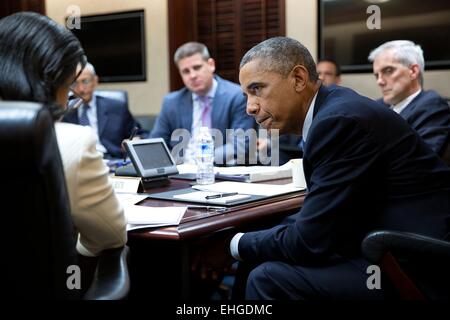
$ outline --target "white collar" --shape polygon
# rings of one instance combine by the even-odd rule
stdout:
[[[212,99],[214,99],[215,95],[217,90],[218,84],[217,80],[214,78],[213,77],[213,81],[211,89],[208,92],[206,96]],[[192,93],[192,97],[193,101],[196,101],[198,99],[199,95],[195,93]]]
[[[314,111],[314,107],[315,103],[319,90],[318,90],[314,96],[308,108],[308,109],[303,125],[302,135],[302,139],[306,142],[307,137],[310,127],[312,123]]]
[[[390,108],[394,111],[399,114],[409,105],[414,98],[420,94],[422,90],[420,88],[418,91],[412,94],[406,98],[395,105],[391,105]]]

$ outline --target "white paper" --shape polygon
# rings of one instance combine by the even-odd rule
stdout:
[[[237,192],[240,194],[256,195],[267,196],[272,196],[290,193],[303,190],[299,188],[294,188],[292,184],[281,185],[265,184],[252,183],[234,182],[227,182],[220,182],[208,185],[196,185],[191,188],[198,190],[205,191],[209,191],[218,193],[233,192]]]
[[[207,196],[215,195],[219,194],[217,192],[201,191],[193,192],[176,195],[173,196],[173,198],[194,202],[198,202],[212,204],[225,204],[232,203],[237,201],[251,198],[251,195],[241,194],[212,199],[206,199]]]
[[[127,226],[127,230],[132,230],[137,228],[152,227],[179,225],[179,224],[187,209],[187,207],[153,207],[134,205],[126,205],[124,209],[128,225]]]
[[[132,193],[124,193],[116,192],[116,195],[119,200],[120,203],[124,206],[130,205],[134,205],[147,198],[149,196],[147,195],[138,194]]]

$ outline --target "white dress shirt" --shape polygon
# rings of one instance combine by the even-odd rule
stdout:
[[[184,154],[184,163],[188,163],[195,164],[195,138],[199,131],[202,126],[202,107],[199,101],[199,95],[192,93],[193,113],[191,131],[191,138],[189,141],[188,146]],[[207,94],[207,97],[209,97],[211,105],[211,117],[212,115],[212,110],[214,98],[217,90],[218,84],[216,79],[213,79],[213,83],[211,88]]]
[[[314,107],[316,100],[318,92],[319,91],[317,91],[312,100],[308,108],[308,109],[303,125],[302,134],[302,138],[306,143],[307,136],[312,123],[314,111]],[[230,243],[230,251],[232,256],[237,260],[242,261],[241,256],[240,258],[238,247],[240,238],[245,234],[243,233],[237,233],[232,239]]]
[[[395,105],[391,105],[390,108],[394,111],[399,114],[410,104],[412,100],[420,94],[422,90],[420,88],[419,90],[406,98]]]

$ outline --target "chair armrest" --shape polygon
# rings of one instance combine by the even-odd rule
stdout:
[[[385,254],[389,252],[396,256],[406,257],[416,260],[422,260],[426,257],[443,259],[447,261],[450,260],[450,243],[446,241],[441,240],[413,233],[394,231],[389,231],[375,231],[368,234],[362,242],[362,253],[367,260],[372,263],[379,263]]]
[[[86,300],[118,300],[126,298],[130,289],[130,281],[128,267],[129,248],[125,246],[120,248],[105,250],[99,257],[93,280],[91,285],[83,298]]]

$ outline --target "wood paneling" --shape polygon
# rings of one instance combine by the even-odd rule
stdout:
[[[0,0],[0,17],[4,17],[16,12],[23,11],[32,11],[40,13],[45,15],[45,0]]]
[[[216,73],[231,81],[238,82],[238,71],[240,60],[244,53],[254,45],[270,37],[285,35],[285,0],[170,0],[169,5],[169,34],[170,52],[171,58],[179,45],[188,41],[196,41],[204,43],[209,49],[212,56],[216,61]],[[171,90],[176,90],[183,86],[175,66],[171,62]],[[182,14],[178,10],[183,10]]]

